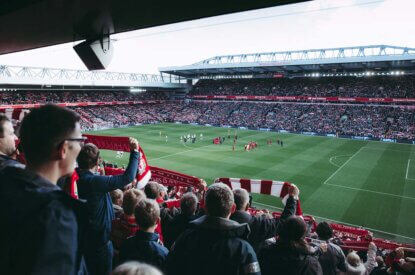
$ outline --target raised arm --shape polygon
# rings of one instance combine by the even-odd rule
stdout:
[[[134,138],[130,138],[129,143],[131,151],[128,165],[125,171],[122,175],[112,176],[94,176],[94,188],[99,191],[104,192],[109,192],[114,190],[119,189],[127,185],[133,181],[137,174],[139,161],[139,145],[138,141]]]

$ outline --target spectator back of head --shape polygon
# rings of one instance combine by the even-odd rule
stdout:
[[[156,199],[159,197],[161,190],[159,183],[153,181],[149,181],[151,182],[148,182],[144,189],[145,195],[146,195],[148,199]]]
[[[143,191],[135,189],[132,189],[125,191],[124,194],[122,206],[123,210],[126,215],[132,215],[134,214],[134,210],[139,201],[146,198],[146,197]]]
[[[195,194],[191,193],[185,193],[182,197],[180,201],[180,206],[181,210],[184,215],[189,216],[194,215],[197,209],[198,204],[198,200]]]
[[[140,263],[135,261],[131,261],[123,264],[114,269],[111,275],[162,275],[162,273],[156,268],[150,265],[144,263]]]
[[[333,231],[330,225],[326,222],[320,222],[317,227],[316,230],[316,232],[318,236],[321,240],[329,240],[333,235]]]
[[[114,190],[110,192],[111,200],[113,204],[121,206],[122,205],[123,197],[123,192],[119,189],[115,189],[117,190]]]
[[[136,223],[139,225],[140,229],[145,230],[155,225],[156,225],[159,220],[160,214],[160,209],[158,204],[155,200],[149,199],[144,199],[139,201],[137,205],[136,204],[135,213]]]
[[[302,247],[307,249],[308,246],[305,240],[306,230],[306,225],[304,221],[301,217],[297,216],[290,216],[285,222],[282,227],[279,236],[281,241],[287,243],[292,249],[296,249]]]
[[[357,253],[353,251],[354,252],[350,252],[347,256],[347,261],[351,266],[356,267],[358,266],[360,262],[360,258]]]
[[[234,197],[232,192],[230,188],[226,185],[222,183],[216,183],[211,185],[210,185],[206,192],[205,197],[205,207],[208,215],[217,217],[228,218],[232,211],[234,207]]]
[[[77,160],[79,168],[84,169],[90,169],[96,166],[98,162],[100,153],[98,148],[95,144],[89,143],[88,143],[83,146],[77,158]]]
[[[246,206],[248,205],[249,201],[249,194],[247,191],[247,190],[241,188],[237,188],[233,190],[235,204],[236,206],[236,210],[237,210],[241,211],[246,210]]]
[[[50,160],[53,150],[67,139],[76,131],[79,126],[80,116],[70,109],[64,108],[54,105],[46,105],[33,110],[23,119],[20,130],[21,143],[28,164],[44,164]]]

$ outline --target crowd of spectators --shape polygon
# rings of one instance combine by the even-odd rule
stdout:
[[[183,102],[157,104],[77,108],[82,118],[82,124],[85,129],[91,128],[95,125],[102,126],[110,126],[133,125],[140,123],[173,122],[195,123],[217,125],[241,126],[255,128],[267,128],[275,130],[284,130],[294,132],[310,132],[354,136],[363,136],[379,138],[410,139],[415,139],[415,109],[406,106],[327,104],[299,103],[270,103],[248,102],[223,102],[193,101],[189,103]]]
[[[90,90],[81,91],[77,90],[73,91],[61,91],[59,90],[55,91],[51,90],[45,91],[0,91],[0,105],[24,104],[49,103],[83,102],[96,102],[100,101],[104,102],[119,101],[129,101],[152,100],[159,100],[168,99],[164,92],[159,92],[149,91],[138,93],[132,93],[128,91],[88,91]]]
[[[304,218],[295,215],[300,190],[294,185],[289,188],[287,202],[281,215],[273,216],[265,211],[252,211],[248,191],[241,189],[232,189],[220,182],[204,187],[203,193],[192,188],[169,190],[156,182],[149,182],[141,191],[136,188],[136,177],[140,158],[138,141],[130,137],[130,161],[123,174],[116,176],[105,176],[100,168],[99,150],[94,144],[86,144],[81,129],[130,125],[141,123],[176,122],[267,128],[278,130],[387,138],[415,139],[415,110],[409,106],[394,106],[354,104],[278,103],[186,100],[161,104],[142,104],[63,108],[51,104],[35,109],[25,116],[20,126],[20,148],[24,154],[26,166],[17,161],[16,136],[10,119],[0,113],[0,216],[3,224],[0,228],[0,263],[5,274],[144,274],[152,275],[223,274],[247,275],[290,274],[374,274],[415,275],[415,249],[399,248],[392,250],[379,250],[372,241],[362,253],[341,249],[342,238],[335,238],[332,226],[324,222],[319,224],[314,232]],[[193,93],[208,91],[212,87],[221,94],[250,93],[254,90],[261,94],[296,93],[300,95],[334,95],[386,97],[413,97],[413,78],[405,76],[392,79],[381,78],[367,86],[359,79],[345,80],[306,79],[296,84],[297,79],[271,80],[232,80],[200,82]],[[2,92],[1,104],[133,100],[150,99],[151,95],[110,92],[13,92]],[[67,189],[70,183],[76,170],[78,190]],[[178,199],[180,207],[168,207],[169,199]]]
[[[384,98],[415,98],[415,76],[374,76],[372,77],[347,77],[291,78],[238,79],[201,80],[197,83],[189,95],[259,95],[266,96],[270,95],[281,96],[313,96],[336,97],[361,97]]]
[[[415,249],[401,247],[388,251],[379,251],[374,242],[370,242],[365,252],[343,251],[334,241],[332,225],[320,223],[314,232],[305,218],[295,215],[301,191],[293,184],[287,190],[288,196],[284,210],[280,216],[273,216],[265,211],[256,211],[253,217],[248,191],[238,188],[233,189],[222,183],[216,183],[209,186],[201,179],[201,190],[196,190],[191,187],[179,187],[169,190],[158,182],[150,181],[140,190],[136,190],[136,178],[140,156],[139,143],[135,138],[129,138],[130,157],[128,165],[122,175],[114,176],[103,175],[99,150],[95,145],[85,142],[80,125],[81,117],[72,110],[52,105],[47,105],[34,110],[23,119],[20,131],[20,142],[26,165],[18,164],[16,157],[16,139],[10,120],[4,115],[0,115],[0,216],[3,223],[0,233],[0,262],[3,274],[106,274],[187,275],[194,274],[269,275],[273,274],[296,275],[374,274],[415,275]],[[78,192],[64,191],[68,185],[73,186],[72,179],[76,161],[78,165],[76,169]],[[168,207],[171,198],[180,200],[180,207]],[[189,108],[190,103],[182,107]]]

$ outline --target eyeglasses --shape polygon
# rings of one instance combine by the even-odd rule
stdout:
[[[84,146],[85,143],[87,139],[86,137],[83,137],[79,138],[67,138],[63,140],[66,141],[74,141],[79,142],[79,143],[81,147]]]

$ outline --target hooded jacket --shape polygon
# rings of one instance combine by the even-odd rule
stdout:
[[[136,232],[135,236],[131,237],[124,241],[121,247],[120,252],[120,263],[123,263],[127,261],[137,261],[146,263],[157,267],[162,270],[166,269],[165,268],[165,261],[169,252],[160,242],[159,237],[157,233],[153,233],[145,232],[140,230]]]
[[[247,238],[250,232],[248,224],[240,224],[234,221],[218,217],[204,216],[189,223],[191,228],[181,234],[172,247],[167,260],[167,275],[188,275],[195,274],[206,275],[210,274],[221,275],[229,275],[252,274],[257,275],[261,274],[255,253],[251,245],[247,242]]]
[[[87,220],[85,203],[74,199],[61,190],[58,186],[30,171],[14,167],[6,167],[0,173],[0,219],[2,223],[0,230],[1,245],[0,254],[0,266],[4,274],[87,274],[83,260],[83,251],[81,245]]]

